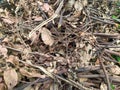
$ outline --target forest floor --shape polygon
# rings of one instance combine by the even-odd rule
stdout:
[[[120,4],[119,0],[0,0],[0,90],[120,90]]]

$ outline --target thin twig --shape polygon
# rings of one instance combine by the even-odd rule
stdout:
[[[59,16],[59,12],[60,12],[63,6],[63,1],[65,0],[62,0],[59,5],[57,9],[53,15],[51,17],[44,21],[33,29],[29,34],[29,37],[31,37],[33,33],[37,31],[37,30],[41,31],[38,29],[42,29],[40,28],[42,27],[53,20]]]
[[[103,71],[105,75],[107,82],[108,90],[111,90],[110,82],[109,77],[106,70],[104,65],[103,62],[102,58],[100,57],[102,57],[104,52],[101,52],[103,53],[99,56],[99,60],[103,69]]]
[[[115,23],[108,21],[103,20],[96,17],[90,16],[89,17],[95,20],[97,20],[104,23],[108,24],[115,25]]]

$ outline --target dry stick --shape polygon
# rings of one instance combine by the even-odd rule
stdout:
[[[105,68],[104,63],[103,65],[103,61],[101,57],[101,55],[102,57],[104,52],[103,51],[99,58],[99,60],[103,69],[103,71],[105,75],[107,82],[108,90],[111,90],[110,82],[109,77]]]
[[[88,89],[80,84],[79,84],[74,81],[68,80],[63,78],[59,76],[54,74],[54,76],[61,80],[66,82],[70,84],[71,85],[72,85],[77,88],[81,90],[91,90],[89,89]]]
[[[101,22],[113,25],[115,25],[115,23],[109,21],[105,21],[96,17],[90,16],[89,17],[95,20],[97,20]]]
[[[108,37],[112,37],[110,38],[114,37],[118,37],[120,35],[116,34],[117,35],[112,34],[100,33],[93,33],[93,35],[97,36]]]
[[[60,80],[62,80],[70,84],[71,85],[75,86],[77,88],[81,90],[88,90],[88,89],[87,89],[83,86],[81,84],[75,84],[75,82],[74,81],[71,82],[71,81],[68,80],[61,77],[57,75],[55,75],[55,74],[51,73],[48,71],[44,67],[41,66],[34,65],[21,60],[19,60],[20,62],[24,64],[27,64],[35,68],[37,68],[42,71],[47,75],[52,78],[51,78],[56,80],[56,78],[60,79]],[[55,78],[55,77],[57,77]],[[74,82],[74,83],[73,82]],[[90,90],[90,89],[89,90]]]
[[[62,0],[54,14],[49,18],[48,19],[44,21],[36,27],[29,33],[29,37],[31,37],[33,33],[37,31],[37,30],[41,31],[39,29],[45,25],[53,20],[59,16],[59,13],[63,6],[63,1],[65,0]]]
[[[120,56],[120,53],[113,51],[106,49],[105,48],[105,52],[110,53],[110,54]]]
[[[106,76],[102,74],[98,74],[90,75],[92,74],[86,75],[82,75],[78,74],[78,77],[81,78],[100,78],[98,77],[104,78]],[[109,76],[110,79],[114,82],[119,82],[120,84],[120,78],[118,77]]]

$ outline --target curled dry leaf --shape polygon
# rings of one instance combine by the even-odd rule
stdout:
[[[4,76],[4,80],[8,88],[8,90],[9,90],[16,86],[18,81],[18,76],[16,71],[14,70],[16,69],[9,69],[5,71],[4,70],[3,78]]]
[[[41,35],[42,41],[43,39],[44,44],[51,46],[53,45],[54,41],[54,40],[50,31],[46,28],[42,28]]]

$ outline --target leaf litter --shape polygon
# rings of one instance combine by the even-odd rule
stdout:
[[[3,90],[119,90],[120,88],[120,69],[120,65],[119,61],[120,53],[120,39],[119,34],[120,32],[119,18],[120,20],[119,13],[120,9],[119,8],[120,4],[119,0],[112,0],[114,1],[106,0],[45,0],[10,0],[1,0],[0,3],[0,89]]]

